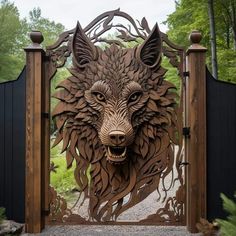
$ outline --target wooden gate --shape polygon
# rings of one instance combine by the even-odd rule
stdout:
[[[27,232],[39,232],[45,224],[138,224],[173,225],[187,225],[190,231],[196,231],[195,226],[200,217],[205,217],[206,211],[205,182],[205,114],[204,99],[205,93],[203,84],[205,76],[205,49],[199,45],[201,35],[196,32],[192,34],[192,45],[187,52],[189,65],[185,63],[185,53],[183,49],[170,42],[165,34],[159,31],[157,24],[151,31],[145,18],[137,22],[124,12],[115,10],[99,16],[83,29],[78,22],[75,29],[63,33],[57,42],[44,51],[39,44],[44,40],[39,32],[31,32],[32,45],[26,48],[27,58],[26,112],[26,228]],[[63,141],[62,151],[66,153],[65,161],[69,169],[75,161],[75,178],[80,191],[84,195],[79,194],[77,203],[81,205],[88,199],[88,216],[81,215],[79,210],[74,211],[50,184],[50,81],[59,68],[66,64],[69,68],[70,76],[58,85],[60,89],[54,96],[60,101],[52,113],[57,125],[57,135],[54,146]],[[122,221],[122,213],[142,202],[156,191],[162,202],[153,212],[143,218],[131,221]],[[168,81],[168,74],[162,61],[176,69],[176,78],[179,78],[180,87],[178,93],[175,85]],[[105,34],[110,30],[116,30],[115,37],[105,38]],[[114,21],[118,17],[128,21],[127,25]],[[201,94],[200,99],[196,94]]]

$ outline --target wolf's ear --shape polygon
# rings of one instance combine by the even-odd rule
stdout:
[[[81,68],[85,67],[88,63],[97,59],[97,50],[93,43],[91,42],[82,29],[78,21],[77,24],[74,34],[72,42],[73,63],[73,64]]]
[[[161,61],[161,51],[162,45],[161,34],[160,32],[157,24],[155,24],[155,25],[151,32],[147,38],[137,50],[137,54],[136,54],[139,60],[140,60],[147,66],[151,68],[157,67],[160,63]]]

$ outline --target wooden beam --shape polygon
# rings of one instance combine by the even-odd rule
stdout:
[[[196,223],[198,223],[201,217],[206,219],[206,88],[205,79],[206,75],[205,64],[205,56],[207,49],[199,44],[201,40],[201,34],[197,31],[193,31],[190,36],[190,39],[192,44],[187,51],[187,67],[189,74],[188,82],[186,83],[187,87],[187,102],[187,124],[190,128],[190,138],[186,138],[186,152],[187,154],[186,159],[189,164],[187,170],[187,227],[189,231],[193,233],[197,232]]]
[[[25,214],[26,232],[31,233],[39,233],[42,227],[41,222],[41,172],[42,140],[41,136],[42,124],[42,100],[41,102],[42,94],[42,57],[45,51],[41,48],[40,44],[43,40],[42,34],[39,32],[32,32],[30,36],[33,43],[29,47],[25,48],[26,54],[26,194],[25,198],[26,204]]]

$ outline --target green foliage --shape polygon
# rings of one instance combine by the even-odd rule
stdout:
[[[58,23],[55,23],[55,22],[41,16],[41,10],[38,6],[38,8],[34,8],[33,10],[29,12],[30,18],[29,26],[30,30],[36,29],[42,32],[44,39],[43,46],[48,46],[54,43],[57,39],[60,33],[61,34],[65,29],[65,28],[62,24]]]
[[[169,81],[175,85],[177,89],[177,91],[180,91],[181,78],[179,77],[177,68],[173,67],[170,63],[168,58],[167,57],[163,57],[162,60],[162,64],[161,64],[166,70],[167,68],[167,71],[165,75],[165,79]]]
[[[188,37],[192,30],[196,29],[200,30],[203,34],[203,39],[202,43],[206,46],[209,45],[209,26],[207,12],[207,1],[203,0],[180,0],[176,6],[176,11],[169,15],[167,19],[164,23],[167,24],[169,29],[168,34],[169,38],[175,42],[176,44],[185,46],[187,48],[189,44]]]
[[[236,202],[235,202],[227,197],[223,194],[221,194],[221,197],[223,201],[223,207],[226,212],[230,214],[229,215],[226,220],[221,219],[217,219],[218,224],[219,222],[220,228],[220,232],[222,236],[235,236],[236,234]],[[234,197],[236,198],[236,191]]]
[[[6,219],[5,212],[5,208],[1,207],[0,208],[0,226],[4,219],[5,220]]]
[[[18,45],[18,41],[17,40],[20,33],[21,22],[20,21],[18,9],[11,3],[6,0],[2,0],[4,1],[1,1],[0,16],[1,25],[0,30],[0,52],[1,54],[12,53],[16,50]]]
[[[17,79],[18,76],[23,68],[24,62],[24,60],[13,55],[9,54],[10,55],[2,54],[0,58],[0,83],[3,82],[11,80]]]
[[[61,24],[42,17],[40,8],[34,8],[30,13],[30,20],[28,21],[25,19],[20,19],[19,13],[17,7],[12,3],[7,0],[2,0],[0,3],[0,20],[1,24],[0,31],[0,82],[2,82],[16,79],[21,71],[25,63],[25,51],[22,49],[30,44],[29,33],[33,29],[42,31],[44,38],[43,46],[50,45],[54,43],[58,37],[60,33],[64,32],[64,26]]]
[[[186,49],[190,44],[188,37],[192,30],[198,29],[202,34],[203,38],[201,44],[207,47],[207,63],[209,68],[211,68],[211,59],[210,36],[209,18],[208,13],[208,8],[207,1],[203,0],[177,0],[176,3],[176,10],[171,14],[170,14],[165,22],[168,26],[169,30],[167,33],[170,39],[177,44],[184,46]],[[217,43],[218,69],[219,79],[226,81],[236,82],[236,75],[235,71],[236,65],[236,58],[235,37],[233,31],[234,27],[236,30],[236,25],[233,26],[232,15],[235,9],[236,5],[236,0],[215,0],[214,3],[215,18],[216,38]]]
[[[51,178],[50,182],[52,186],[56,189],[59,194],[64,194],[69,193],[78,188],[74,177],[75,161],[74,163],[70,169],[67,169],[65,155],[64,155],[60,153],[61,147],[60,145],[57,146],[51,149],[51,162],[53,162],[55,166],[59,166],[56,169],[56,173],[52,172],[51,173],[50,178]]]
[[[1,24],[0,31],[0,56],[1,54],[0,61],[0,82],[16,79],[23,67],[24,63],[23,55],[21,51],[22,43],[24,40],[24,36],[27,30],[24,25],[25,21],[20,21],[18,9],[14,5],[14,4],[7,1],[8,0],[4,0],[0,2],[0,20]]]
[[[219,74],[219,78],[221,78],[223,80],[236,83],[236,51],[229,49],[222,49],[218,50],[218,60]]]

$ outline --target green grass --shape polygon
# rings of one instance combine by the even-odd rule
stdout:
[[[67,169],[65,154],[61,154],[60,152],[61,148],[61,144],[51,149],[51,162],[55,163],[53,165],[59,167],[55,169],[56,173],[52,171],[50,175],[50,182],[51,186],[53,186],[59,194],[63,196],[66,200],[71,200],[72,197],[73,199],[73,192],[77,190],[78,190],[78,186],[74,177],[74,170],[76,165],[75,161],[70,169]]]

